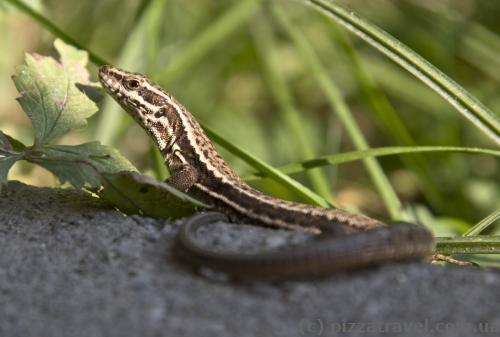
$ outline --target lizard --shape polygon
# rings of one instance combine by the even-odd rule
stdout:
[[[179,249],[195,264],[224,272],[239,278],[255,278],[278,279],[328,275],[339,270],[354,269],[394,261],[418,260],[430,256],[434,250],[434,238],[424,225],[400,222],[389,225],[370,217],[356,214],[335,208],[325,208],[284,200],[267,195],[249,186],[228,166],[193,115],[170,94],[144,75],[126,71],[110,65],[104,65],[99,68],[99,79],[103,87],[140,126],[145,129],[158,147],[171,174],[167,183],[179,190],[212,205],[217,212],[202,213],[191,218],[180,230],[178,236]],[[233,222],[248,223],[270,227],[295,230],[302,230],[319,235],[318,239],[305,244],[284,249],[253,254],[214,251],[201,247],[193,237],[199,227],[211,222],[229,220]]]

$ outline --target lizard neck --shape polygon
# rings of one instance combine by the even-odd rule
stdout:
[[[165,112],[165,117],[159,120],[159,125],[153,125],[153,129],[149,131],[153,136],[169,168],[180,163],[186,163],[196,168],[199,172],[201,180],[210,180],[215,177],[218,180],[241,184],[244,184],[236,173],[229,167],[208,138],[199,124],[188,110],[181,104],[173,98],[170,98],[162,108]],[[171,135],[166,142],[163,137],[163,130],[168,130],[167,133]]]

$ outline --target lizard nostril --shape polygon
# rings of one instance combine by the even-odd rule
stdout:
[[[102,74],[109,74],[109,71],[111,67],[108,65],[104,65],[99,68],[99,73]]]

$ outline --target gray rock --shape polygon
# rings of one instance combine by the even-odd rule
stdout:
[[[422,262],[386,266],[336,275],[323,279],[305,282],[236,284],[208,274],[200,275],[175,258],[172,242],[180,222],[171,223],[138,216],[124,216],[86,193],[70,190],[31,187],[12,181],[2,190],[0,200],[0,336],[95,336],[205,336],[357,336],[496,336],[500,327],[498,308],[500,301],[500,274],[497,270],[470,268],[446,268]],[[273,245],[304,240],[304,235],[253,227],[216,224],[207,243],[240,246],[256,244]]]

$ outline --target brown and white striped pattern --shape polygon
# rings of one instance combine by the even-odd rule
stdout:
[[[232,169],[223,160],[190,112],[170,95],[143,75],[129,72],[110,66],[103,66],[99,73],[100,81],[105,88],[115,99],[154,139],[165,158],[167,165],[171,171],[186,165],[194,167],[198,174],[198,180],[186,191],[214,203],[217,209],[228,214],[233,219],[238,218],[260,223],[265,225],[284,228],[303,229],[315,232],[322,225],[328,222],[337,224],[341,227],[363,230],[384,225],[379,221],[365,216],[349,213],[335,208],[323,208],[282,200],[263,194],[244,183]]]

